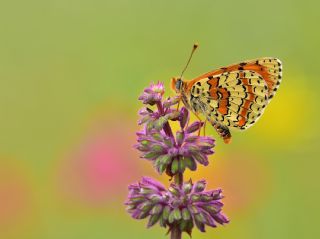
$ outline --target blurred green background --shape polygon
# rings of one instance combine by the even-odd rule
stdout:
[[[278,1],[274,0],[264,1],[129,1],[37,0],[23,1],[1,1],[0,8],[0,233],[0,239],[40,239],[167,238],[164,231],[158,227],[145,230],[146,221],[135,221],[125,212],[123,203],[126,197],[128,184],[138,180],[144,175],[155,177],[168,184],[168,177],[156,175],[149,162],[140,159],[132,146],[135,142],[137,112],[141,104],[136,100],[143,88],[153,81],[164,81],[168,88],[171,77],[180,74],[194,41],[201,44],[185,77],[190,79],[212,69],[247,59],[265,56],[279,57],[283,62],[283,81],[278,93],[256,125],[245,132],[234,132],[233,144],[227,145],[217,138],[216,154],[211,157],[209,166],[187,176],[195,179],[206,178],[209,182],[208,188],[224,188],[225,212],[231,220],[231,224],[215,229],[209,229],[206,234],[195,232],[192,238],[319,238],[320,230],[318,225],[320,212],[319,159],[319,74],[320,36],[318,24],[320,20],[318,1]],[[209,129],[209,133],[216,137],[216,133]],[[174,94],[168,89],[167,95]]]

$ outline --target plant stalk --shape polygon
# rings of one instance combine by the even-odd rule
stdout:
[[[181,239],[182,237],[182,233],[179,227],[179,225],[176,225],[172,227],[171,232],[171,239]],[[183,181],[183,173],[179,173],[174,176],[174,180],[175,184],[179,185],[180,189],[182,189]]]
[[[182,234],[181,230],[180,230],[178,225],[177,225],[173,227],[172,227],[171,231],[171,235],[170,238],[173,239],[180,239],[182,238]]]
[[[179,174],[174,175],[174,180],[175,184],[179,185],[180,189],[182,188],[183,180],[183,174],[181,173],[177,173]]]
[[[182,237],[182,233],[179,227],[179,225],[174,225],[171,229],[171,233],[170,238],[173,239],[181,239]],[[167,136],[169,136],[174,142],[174,144],[176,144],[174,135],[173,134],[172,130],[169,123],[167,123],[169,122],[165,123],[164,128],[163,128]],[[183,182],[183,174],[181,173],[177,173],[179,174],[174,175],[174,180],[175,184],[179,185],[180,189],[182,188]],[[161,102],[157,102],[157,107],[160,113],[162,114],[164,113],[163,104],[162,106]]]

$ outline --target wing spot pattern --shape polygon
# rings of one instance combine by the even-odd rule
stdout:
[[[228,126],[241,129],[245,129],[254,124],[261,115],[268,103],[273,97],[281,82],[282,76],[282,68],[281,63],[278,59],[272,58],[264,58],[251,61],[243,62],[228,67],[224,67],[212,72],[205,74],[187,83],[192,94],[195,90],[198,93],[200,102],[205,105],[201,107],[204,115],[211,116],[220,123]],[[197,90],[190,87],[200,80],[202,88]],[[206,93],[199,95],[200,92]],[[205,110],[209,111],[206,114]]]

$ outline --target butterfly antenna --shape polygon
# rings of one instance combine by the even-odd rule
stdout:
[[[188,66],[192,58],[193,54],[198,47],[199,46],[196,42],[193,46],[193,48],[190,55],[188,60],[180,76],[181,79]]]

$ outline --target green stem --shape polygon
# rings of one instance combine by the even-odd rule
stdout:
[[[179,174],[174,175],[174,180],[175,184],[178,184],[181,189],[183,182],[183,174],[181,173],[177,173]]]
[[[181,239],[182,237],[182,233],[179,227],[179,225],[174,225],[171,229],[171,239]],[[180,188],[182,188],[183,182],[183,173],[179,173],[175,175],[174,176],[174,180],[175,184],[179,185]]]
[[[181,239],[182,237],[182,233],[179,227],[179,224],[177,225],[172,226],[171,231],[171,239]],[[176,144],[174,136],[171,128],[169,123],[168,122],[164,124],[164,128],[163,128],[167,136],[168,136],[173,140],[174,144]],[[183,174],[181,173],[177,173],[179,174],[174,175],[174,180],[175,184],[179,185],[180,188],[182,188],[183,182]],[[164,111],[163,106],[161,103],[162,102],[157,102],[157,107],[160,113],[164,115]]]
[[[181,237],[182,235],[181,230],[180,230],[178,225],[174,226],[173,226],[171,230],[171,234],[170,238],[173,239],[180,239],[183,237]]]

